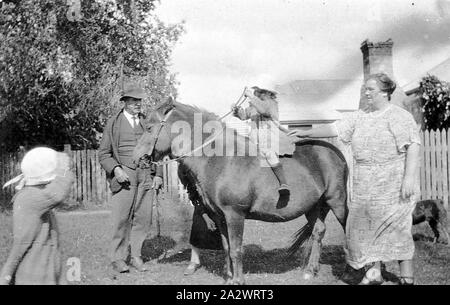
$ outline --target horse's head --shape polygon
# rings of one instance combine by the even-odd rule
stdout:
[[[152,111],[148,114],[146,122],[146,130],[137,145],[134,151],[134,158],[135,162],[139,162],[143,157],[150,158],[154,161],[159,161],[165,156],[176,157],[189,156],[187,155],[200,156],[203,154],[203,148],[205,139],[209,137],[214,133],[223,134],[224,125],[219,121],[220,119],[214,114],[200,109],[196,107],[174,102],[170,99]],[[214,147],[217,151],[217,155],[223,154],[223,142],[219,141]],[[212,138],[210,141],[216,139]]]
[[[138,142],[134,150],[133,159],[137,163],[144,158],[150,158],[156,161],[160,160],[165,156],[171,153],[171,128],[172,120],[175,116],[172,118],[175,108],[172,98],[169,98],[166,102],[151,111],[147,116],[145,123],[145,129],[144,133]]]

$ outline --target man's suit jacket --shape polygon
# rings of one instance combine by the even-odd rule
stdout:
[[[116,166],[121,166],[118,150],[119,144],[119,137],[121,120],[126,118],[122,115],[123,109],[115,115],[109,119],[104,130],[99,150],[99,160],[101,165],[106,172],[110,185],[111,191],[114,193],[120,191],[121,187],[117,181],[114,176],[114,170]],[[161,177],[163,176],[163,170],[162,166],[152,165],[151,171],[152,175],[155,175]],[[139,119],[144,119],[145,115],[139,114]],[[141,126],[143,127],[141,123],[140,121]]]

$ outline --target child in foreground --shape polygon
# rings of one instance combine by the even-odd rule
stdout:
[[[22,174],[6,183],[4,187],[14,183],[20,183],[15,187],[18,191],[13,200],[13,245],[8,258],[0,273],[0,285],[14,284],[19,285],[28,285],[32,284],[45,285],[54,285],[62,283],[61,275],[62,269],[59,247],[59,234],[53,209],[64,201],[69,194],[74,175],[70,172],[70,163],[67,155],[45,147],[39,147],[31,150],[25,155],[21,163]]]

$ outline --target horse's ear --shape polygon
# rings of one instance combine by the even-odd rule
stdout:
[[[174,99],[172,95],[169,95],[165,102],[161,105],[164,110],[163,113],[165,114],[169,112],[169,111],[175,107],[174,103]]]
[[[166,102],[167,104],[167,106],[173,107],[174,103],[174,97],[172,95],[168,95],[170,96],[168,97]]]
[[[171,109],[175,107],[174,104],[174,99],[172,95],[169,95],[167,99],[162,103],[155,107],[154,111],[161,111],[165,114],[166,113]]]

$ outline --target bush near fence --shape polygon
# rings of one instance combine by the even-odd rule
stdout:
[[[422,144],[421,151],[420,174],[421,199],[442,199],[447,210],[448,208],[450,190],[449,159],[450,136],[447,130],[441,131],[421,131]],[[98,150],[71,150],[69,145],[65,145],[65,150],[71,158],[76,178],[69,198],[66,207],[80,207],[84,208],[107,207],[111,196],[105,172],[100,166],[98,158]],[[189,203],[186,191],[178,179],[176,162],[164,165],[164,192],[167,198],[173,198],[185,203]],[[0,153],[0,181],[1,185],[21,172],[19,166],[24,152],[20,151],[16,153]],[[325,140],[337,146],[343,153],[349,164],[350,172],[352,168],[351,151],[333,138],[326,138]],[[10,186],[0,192],[0,203],[4,206],[8,205],[15,191],[13,186]],[[351,174],[349,183],[351,186]]]

